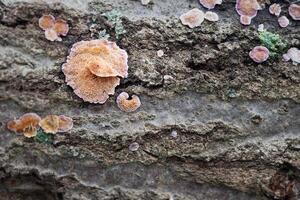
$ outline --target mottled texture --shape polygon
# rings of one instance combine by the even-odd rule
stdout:
[[[0,194],[3,199],[66,200],[106,199],[155,200],[247,200],[270,199],[294,193],[294,187],[299,188],[300,126],[300,82],[299,65],[274,58],[260,64],[254,63],[248,55],[249,51],[260,43],[256,29],[259,24],[264,24],[267,30],[278,34],[287,42],[288,48],[300,46],[299,21],[293,21],[286,29],[279,28],[277,18],[270,15],[267,9],[260,11],[250,26],[242,27],[234,7],[236,1],[225,1],[213,9],[220,17],[219,22],[204,21],[201,26],[192,29],[181,24],[178,16],[193,8],[201,8],[200,2],[178,0],[158,1],[154,0],[145,7],[140,1],[120,0],[86,1],[72,0],[62,0],[62,4],[43,3],[14,3],[0,6],[0,120],[2,125],[0,131]],[[104,105],[89,104],[77,97],[71,88],[66,85],[61,66],[65,61],[73,44],[83,40],[98,39],[98,34],[91,35],[90,26],[98,32],[105,30],[111,40],[127,51],[129,56],[128,78],[122,80],[116,90],[116,95],[123,91],[140,96],[143,105],[135,112],[127,113],[120,111],[115,102],[117,95],[111,96]],[[69,132],[56,134],[50,143],[40,143],[8,131],[5,127],[5,122],[28,112],[36,112],[41,116],[63,114],[73,119],[75,125]],[[39,15],[55,10],[55,17],[67,19],[70,29],[68,35],[60,42],[48,42],[38,26]],[[126,31],[117,41],[115,27],[103,14],[117,8],[121,15],[121,22]],[[135,142],[139,144],[138,151],[129,151],[129,145]],[[164,51],[163,57],[158,57],[156,52],[160,49]],[[286,14],[288,5],[280,0]],[[178,132],[176,137],[171,136],[172,131]]]

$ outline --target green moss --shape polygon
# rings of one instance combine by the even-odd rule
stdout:
[[[125,34],[126,32],[126,31],[123,26],[122,22],[121,15],[118,10],[114,10],[107,12],[103,14],[102,15],[106,17],[108,21],[112,23],[114,27],[116,38],[119,39],[121,35]]]
[[[35,141],[41,143],[48,144],[52,143],[53,139],[53,135],[45,133],[42,129],[39,129],[36,136],[34,138]]]
[[[105,29],[100,31],[99,31],[98,35],[98,39],[106,39],[107,40],[110,36],[111,35],[107,34]]]
[[[279,34],[272,33],[267,31],[263,31],[259,33],[259,38],[262,45],[269,49],[271,57],[276,58],[281,54],[287,49],[287,45],[281,38]]]

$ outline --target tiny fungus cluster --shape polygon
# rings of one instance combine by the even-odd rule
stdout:
[[[73,125],[73,121],[72,118],[62,115],[59,116],[55,115],[49,115],[42,119],[41,118],[41,117],[34,113],[27,113],[22,116],[18,119],[12,120],[7,123],[7,128],[11,131],[19,133],[23,133],[25,137],[31,138],[36,136],[39,129],[40,127],[46,133],[56,134],[58,132],[66,132],[72,129]]]
[[[45,31],[45,38],[51,41],[62,41],[62,38],[58,36],[66,36],[69,30],[69,27],[66,21],[62,19],[56,19],[51,15],[43,15],[39,20],[39,27]]]
[[[262,9],[257,0],[237,0],[236,3],[236,9],[237,13],[240,15],[240,20],[241,24],[246,25],[250,25],[252,20],[257,14],[258,10],[260,10]]]
[[[286,61],[292,60],[291,61],[295,64],[300,64],[300,50],[294,47],[293,47],[289,49],[286,54],[283,55],[283,59]]]

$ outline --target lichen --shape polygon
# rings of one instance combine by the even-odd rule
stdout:
[[[112,10],[108,12],[102,14],[102,16],[105,16],[110,23],[114,26],[115,35],[117,39],[119,39],[121,35],[125,34],[126,32],[126,31],[122,23],[121,15],[119,11],[117,10]]]
[[[279,54],[283,53],[286,49],[287,48],[287,44],[282,40],[279,34],[277,34],[267,31],[261,31],[259,34],[259,39],[262,45],[269,49],[270,53],[270,56],[273,58],[278,58]]]
[[[35,141],[39,143],[48,144],[52,143],[53,139],[53,135],[45,133],[42,129],[40,129],[37,131],[37,135],[34,138]]]

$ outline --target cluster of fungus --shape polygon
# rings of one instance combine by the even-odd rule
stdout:
[[[208,9],[213,9],[217,4],[221,4],[222,2],[222,0],[199,0],[199,1],[202,5],[203,6]]]
[[[286,54],[283,55],[283,59],[286,61],[292,60],[291,61],[296,64],[300,63],[300,50],[294,47],[293,47],[289,49]]]
[[[39,27],[45,31],[45,38],[51,41],[62,41],[62,38],[58,36],[66,36],[69,30],[69,27],[66,21],[62,19],[56,19],[51,15],[43,15],[39,20]]]
[[[37,134],[38,129],[41,127],[44,131],[45,133],[49,133],[54,134],[58,132],[66,132],[72,129],[73,125],[73,121],[72,118],[62,115],[59,116],[55,115],[49,115],[42,119],[41,118],[41,117],[34,113],[27,113],[22,116],[18,119],[12,120],[7,123],[7,128],[11,131],[19,133],[23,133],[25,137],[30,138],[35,137]]]
[[[237,12],[240,16],[240,20],[241,24],[245,25],[249,25],[251,24],[251,20],[257,15],[257,11],[262,9],[257,0],[237,0],[236,3],[236,10]]]
[[[65,75],[67,84],[72,87],[76,95],[83,99],[85,102],[104,104],[109,97],[109,95],[113,95],[115,91],[115,87],[119,85],[120,81],[120,78],[126,78],[128,73],[128,67],[127,63],[128,57],[126,51],[121,49],[113,42],[99,39],[99,40],[84,41],[78,42],[74,44],[68,57],[67,62],[62,65],[62,70]]]
[[[285,16],[283,16],[279,17],[281,13],[281,8],[280,4],[275,3],[273,4],[269,7],[269,10],[270,14],[274,15],[280,18],[278,18],[278,23],[280,27],[284,28],[288,26],[289,24],[289,19]]]
[[[208,11],[205,13],[197,8],[195,8],[185,13],[180,16],[181,23],[184,25],[190,26],[188,27],[190,28],[194,28],[199,26],[203,23],[204,19],[208,20],[209,21],[215,22],[219,20],[219,15],[218,17],[217,13],[210,11]]]

